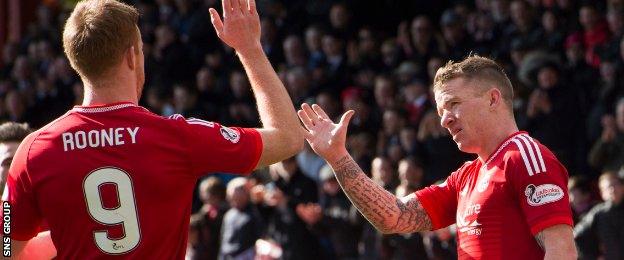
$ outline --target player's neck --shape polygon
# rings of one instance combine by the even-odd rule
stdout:
[[[84,106],[102,105],[123,102],[129,102],[134,104],[138,104],[138,99],[136,89],[131,82],[122,80],[117,82],[113,81],[105,81],[91,82],[87,80],[83,80],[84,88],[84,96],[82,104]]]
[[[517,126],[514,122],[510,122],[506,124],[501,124],[497,127],[493,128],[494,130],[488,134],[483,145],[482,152],[478,153],[479,159],[484,164],[490,157],[508,137],[515,133],[519,131]]]

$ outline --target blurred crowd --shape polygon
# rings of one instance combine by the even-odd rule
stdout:
[[[437,69],[450,60],[459,60],[471,53],[492,57],[505,68],[514,85],[514,111],[519,127],[549,147],[569,170],[571,203],[577,225],[574,230],[582,259],[624,259],[624,185],[624,40],[624,0],[577,1],[573,0],[380,1],[282,0],[257,0],[262,27],[261,44],[297,106],[304,102],[320,104],[334,120],[344,111],[354,109],[356,113],[349,127],[348,149],[362,167],[376,182],[397,195],[404,195],[444,179],[463,162],[475,157],[458,151],[448,132],[440,126],[431,92],[431,83]],[[308,148],[292,158],[243,178],[219,174],[200,179],[194,203],[189,236],[188,259],[253,259],[255,255],[264,259],[454,259],[456,255],[453,227],[433,232],[396,235],[379,234],[354,208],[343,193],[326,163]],[[155,113],[166,116],[177,113],[236,126],[254,127],[260,124],[249,83],[233,51],[219,42],[210,22],[208,7],[220,8],[220,0],[139,0],[130,2],[141,11],[140,28],[144,44],[146,81],[141,104]],[[4,44],[0,64],[0,121],[28,122],[33,129],[43,126],[82,100],[82,84],[62,52],[61,33],[72,2],[45,1],[35,10],[36,18],[19,41]]]

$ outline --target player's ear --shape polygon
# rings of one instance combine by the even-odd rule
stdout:
[[[488,94],[490,108],[492,109],[499,105],[502,101],[502,95],[501,91],[497,88],[494,87],[489,90],[489,96]]]
[[[138,58],[135,49],[136,47],[133,45],[127,49],[124,55],[124,60],[126,64],[131,70],[135,70],[136,68],[136,59]]]

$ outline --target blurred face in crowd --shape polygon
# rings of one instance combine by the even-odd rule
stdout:
[[[372,165],[371,169],[372,177],[375,180],[383,182],[383,184],[387,184],[391,183],[394,178],[394,173],[390,163],[387,159],[381,157],[377,157],[372,161]]]
[[[364,29],[359,30],[358,34],[359,44],[359,50],[363,53],[370,54],[376,52],[377,48],[376,43],[374,39],[372,31],[369,29],[364,28]]]
[[[392,110],[386,110],[383,114],[383,128],[385,133],[389,135],[391,135],[398,134],[400,130],[403,126],[404,124],[404,120],[396,111]]]
[[[398,168],[399,178],[401,179],[401,183],[407,184],[411,186],[415,186],[420,185],[423,175],[423,169],[412,162],[408,160],[401,160]]]
[[[337,56],[341,56],[342,54],[342,44],[340,40],[335,38],[335,37],[329,35],[325,35],[322,40],[322,43],[323,51],[328,57]]]
[[[554,87],[558,84],[559,76],[557,70],[551,67],[544,67],[539,70],[538,75],[538,83],[540,88],[545,89],[550,89]]]
[[[345,6],[341,4],[336,4],[331,7],[329,16],[331,25],[335,28],[340,29],[344,29],[348,27],[350,17],[349,13]]]
[[[230,85],[233,95],[237,98],[242,98],[248,95],[249,93],[249,83],[246,78],[244,74],[240,71],[234,71],[230,76]]]
[[[490,110],[490,92],[495,90],[483,91],[478,86],[470,86],[470,84],[483,84],[476,80],[470,80],[460,77],[448,81],[440,88],[435,90],[435,97],[438,114],[441,118],[440,125],[448,130],[460,150],[464,152],[479,154],[485,145],[487,134],[492,126],[488,126],[488,122],[482,119],[489,117],[486,112]]]
[[[300,97],[300,95],[305,95],[305,93],[309,88],[309,82],[310,84],[309,76],[306,70],[302,68],[294,68],[289,71],[286,76],[286,83],[287,89],[291,96],[291,98],[295,99]]]
[[[234,188],[232,193],[228,194],[228,198],[231,207],[239,209],[243,209],[247,204],[249,200],[249,194],[245,186],[239,186],[235,188]]]
[[[423,16],[417,16],[412,22],[410,32],[411,30],[412,41],[415,43],[424,43],[428,42],[428,41],[431,36],[431,23],[427,17]]]
[[[525,2],[520,1],[516,0],[511,3],[510,8],[511,18],[514,24],[518,26],[527,26],[530,22],[530,14]]]
[[[177,112],[181,112],[185,110],[190,109],[194,106],[196,100],[196,96],[193,95],[185,86],[181,85],[175,85],[173,91],[173,102],[175,106],[175,107],[180,110]]]
[[[10,166],[14,155],[20,143],[18,142],[5,142],[0,144],[0,169],[1,173],[0,180],[1,189],[4,189],[4,186],[7,180],[8,172]]]
[[[306,45],[309,51],[312,52],[321,51],[322,39],[323,35],[319,28],[311,26],[306,29],[305,34],[305,39]]]
[[[301,40],[298,36],[292,35],[286,38],[283,43],[284,54],[286,61],[289,65],[298,65],[300,66],[305,65],[305,52],[303,44]]]
[[[614,10],[610,10],[607,14],[607,21],[610,29],[612,33],[616,34],[621,33],[624,27],[624,18],[622,13],[618,11]]]
[[[569,62],[575,63],[579,62],[583,60],[584,51],[582,45],[579,43],[572,43],[566,50],[566,56]]]
[[[580,9],[579,14],[579,21],[585,30],[590,30],[594,27],[597,22],[598,17],[597,16],[596,11],[592,8],[588,6],[585,6]]]
[[[557,22],[556,17],[553,12],[548,11],[544,13],[542,17],[542,26],[546,32],[555,32],[557,28]]]
[[[399,58],[400,50],[395,41],[389,40],[387,40],[382,44],[381,49],[382,59],[384,64],[388,66],[393,66],[397,64],[399,60]]]
[[[206,68],[202,68],[197,72],[196,77],[196,84],[197,88],[200,92],[205,91],[209,91],[213,88],[215,83],[215,79],[214,75],[210,69]]]
[[[615,114],[616,125],[618,129],[621,133],[624,133],[624,99],[620,99],[620,100],[617,104]]]
[[[600,74],[603,81],[607,83],[612,83],[615,81],[616,77],[616,70],[615,65],[613,62],[603,61],[600,65]]]
[[[605,201],[614,202],[612,203],[619,204],[624,197],[624,185],[614,176],[606,176],[605,178],[601,177],[599,182],[599,186],[602,199]]]
[[[393,83],[390,79],[383,77],[378,77],[375,81],[374,93],[377,104],[382,108],[386,108],[390,107],[394,105],[394,98],[395,92]]]

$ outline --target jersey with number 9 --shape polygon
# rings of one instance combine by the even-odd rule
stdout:
[[[60,259],[89,259],[113,256],[136,259],[183,259],[185,252],[193,188],[197,179],[204,174],[214,172],[248,173],[257,165],[262,148],[261,138],[257,130],[244,128],[228,128],[215,123],[176,115],[166,118],[155,115],[143,108],[129,103],[119,103],[111,105],[92,107],[76,107],[58,119],[27,137],[19,147],[9,173],[8,184],[12,218],[12,239],[27,240],[35,236],[42,221],[47,221]]]

